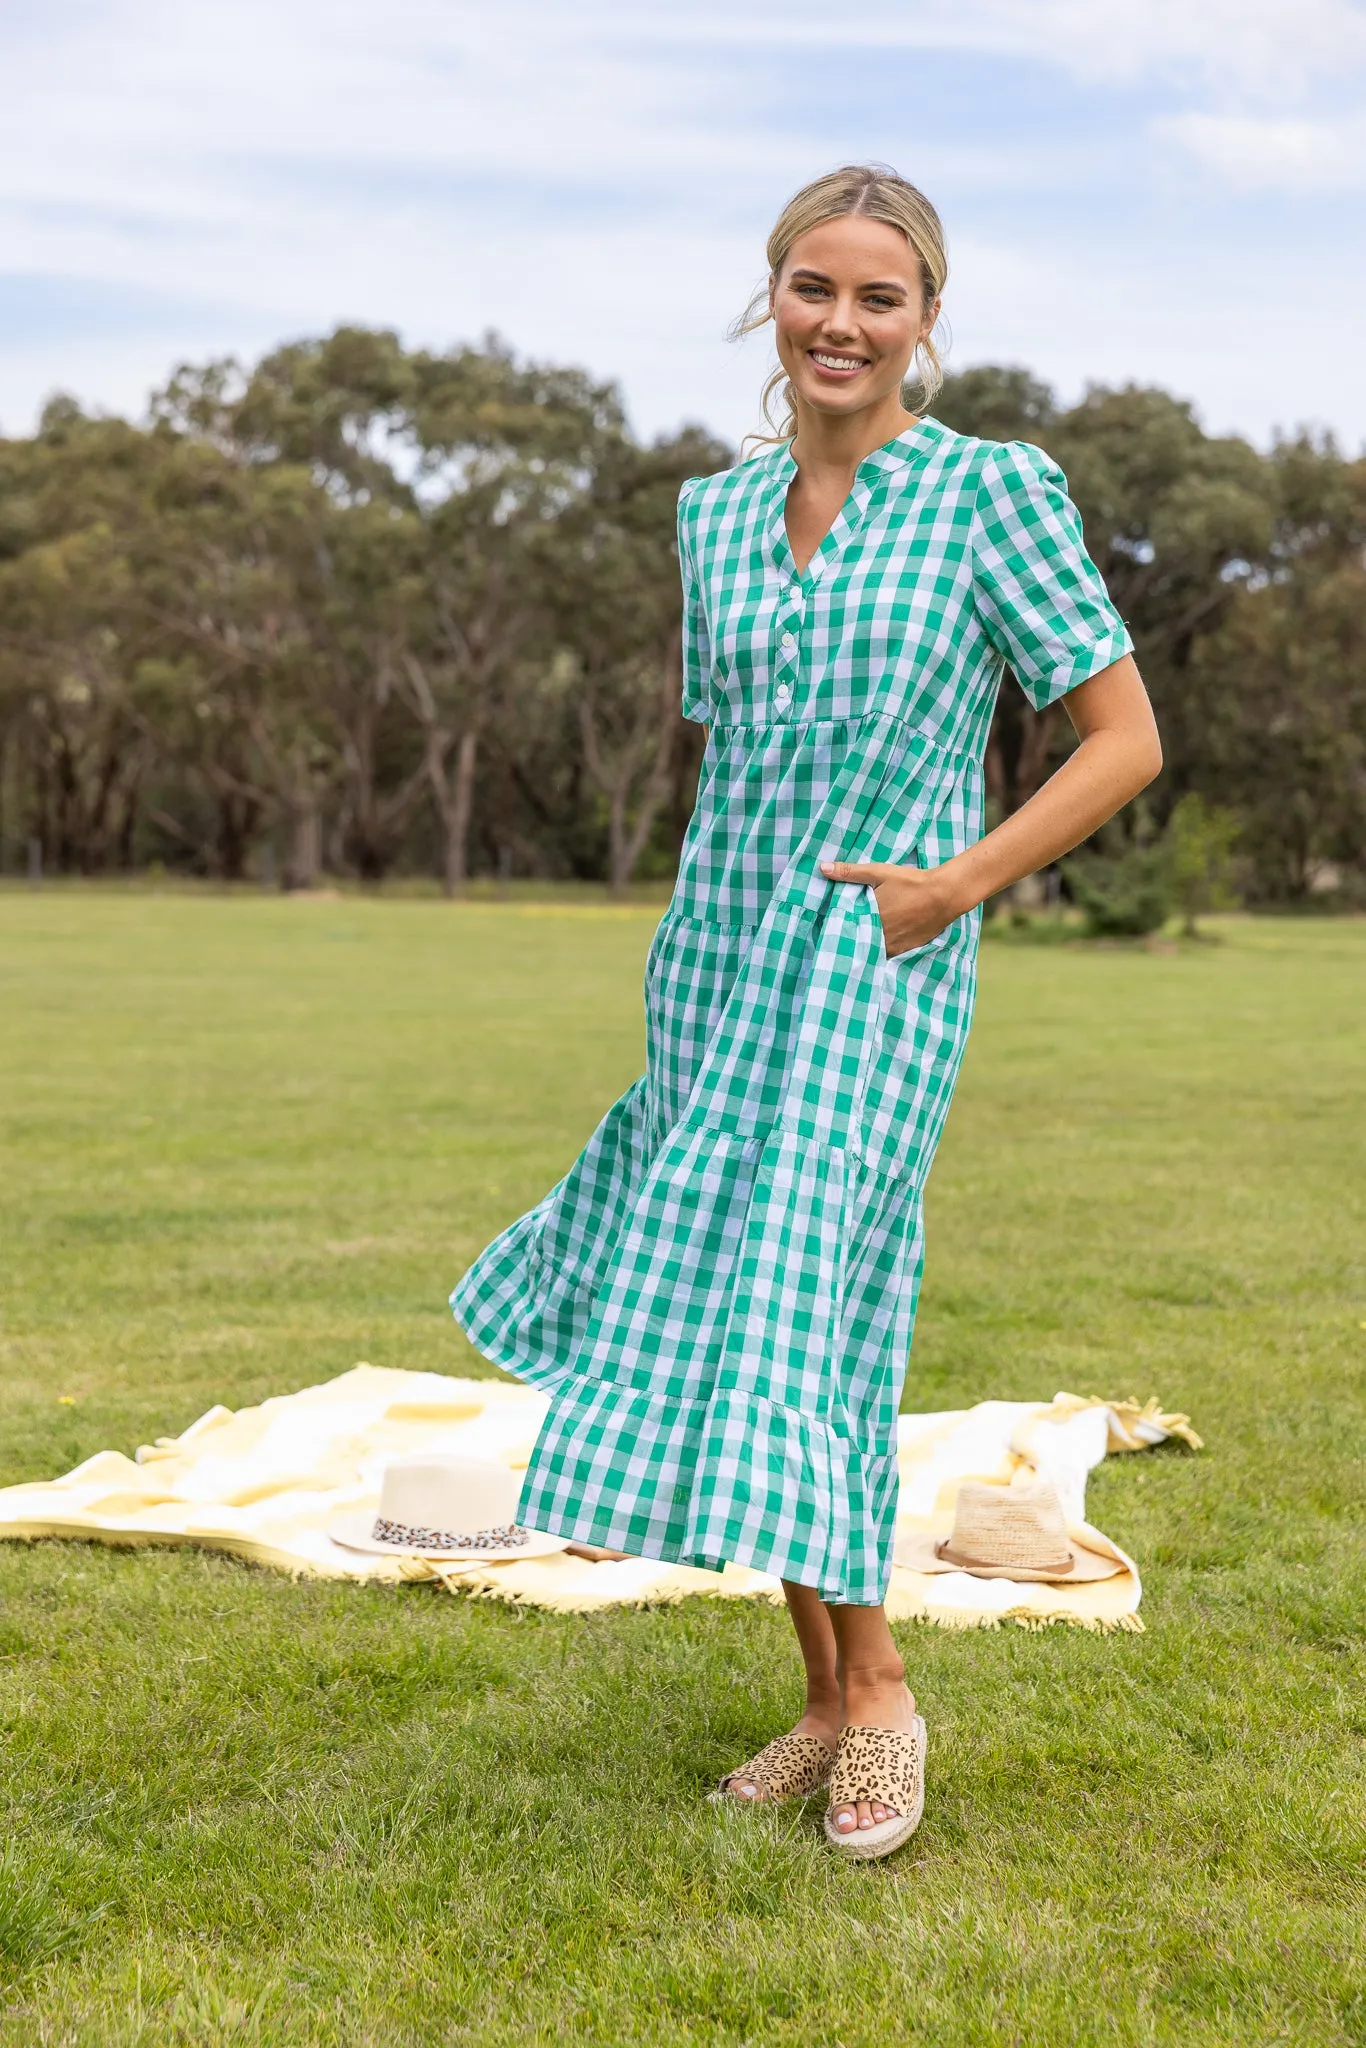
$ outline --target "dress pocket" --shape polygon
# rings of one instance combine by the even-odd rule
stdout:
[[[893,969],[906,962],[921,959],[938,949],[950,947],[962,937],[969,924],[968,915],[952,920],[944,929],[922,945],[895,955],[888,955],[886,951],[886,930],[882,925],[880,906],[875,895],[871,892],[875,914],[882,932],[884,968]],[[917,868],[923,872],[941,863],[928,861],[923,840],[913,848],[908,858],[897,863],[901,866]]]
[[[970,1026],[975,995],[976,917],[972,913],[955,921],[925,945],[882,962],[880,977],[881,1009],[875,1046],[867,1071],[859,1117],[859,1150],[866,1165],[889,1177],[924,1181],[944,1124]]]

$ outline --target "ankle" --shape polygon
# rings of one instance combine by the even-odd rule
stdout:
[[[841,1674],[841,1692],[846,1698],[850,1692],[860,1693],[894,1691],[905,1684],[905,1668],[901,1658],[891,1657],[864,1665],[845,1667]]]

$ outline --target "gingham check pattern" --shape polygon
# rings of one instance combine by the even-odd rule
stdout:
[[[793,462],[787,447],[683,488],[679,523],[686,624],[685,713],[712,728],[674,898],[652,945],[646,974],[648,1072],[609,1113],[564,1181],[476,1260],[451,1299],[465,1330],[486,1356],[553,1394],[517,1512],[523,1525],[648,1556],[717,1568],[730,1558],[814,1587],[829,1601],[875,1604],[885,1595],[896,1504],[895,1429],[922,1265],[921,1196],[960,1064],[973,1007],[978,914],[961,919],[927,947],[887,962],[872,894],[823,880],[822,858],[939,863],[981,836],[985,738],[1005,662],[1038,707],[1108,666],[1132,645],[1085,550],[1062,476],[1036,448],[968,440],[927,419],[863,461],[847,505],[803,575],[794,569],[783,518]]]

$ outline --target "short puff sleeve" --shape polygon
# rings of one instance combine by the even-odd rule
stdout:
[[[1017,441],[991,447],[981,470],[973,527],[974,596],[989,640],[1010,666],[1031,704],[1039,711],[1131,651],[1133,642],[1084,546],[1080,517],[1067,492],[1064,474],[1039,448]]]
[[[678,502],[677,537],[683,597],[682,634],[682,715],[689,720],[706,723],[712,716],[709,691],[711,664],[710,638],[695,561],[690,503],[697,478],[682,485]]]

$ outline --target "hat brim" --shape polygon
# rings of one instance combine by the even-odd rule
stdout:
[[[568,1538],[527,1530],[525,1543],[512,1547],[434,1550],[374,1539],[375,1511],[366,1511],[353,1511],[339,1517],[327,1528],[331,1539],[349,1549],[370,1555],[412,1558],[459,1567],[468,1565],[519,1562],[565,1551]]]
[[[1117,1576],[1130,1569],[1126,1561],[1091,1549],[1069,1533],[1069,1547],[1073,1561],[1071,1569],[1064,1572],[1035,1570],[1014,1566],[970,1565],[951,1561],[939,1555],[937,1546],[952,1540],[949,1532],[908,1532],[895,1542],[893,1557],[895,1565],[924,1574],[945,1574],[957,1572],[985,1579],[1008,1579],[1020,1583],[1040,1583],[1060,1586],[1079,1585]]]

